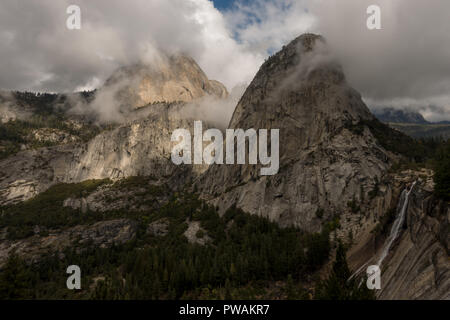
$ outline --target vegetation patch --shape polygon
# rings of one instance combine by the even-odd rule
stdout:
[[[95,215],[89,212],[83,213],[79,210],[75,210],[71,208],[63,206],[64,200],[71,197],[78,198],[85,197],[102,185],[110,182],[109,178],[102,180],[88,180],[80,183],[64,184],[55,185],[33,198],[21,203],[14,205],[0,208],[1,212],[0,221],[0,227],[8,227],[8,239],[18,239],[27,237],[33,235],[33,227],[37,225],[45,227],[50,229],[55,228],[74,226],[78,224],[96,220]]]
[[[81,251],[76,248],[66,249],[63,258],[50,255],[36,264],[27,264],[12,254],[0,274],[0,284],[6,281],[16,283],[15,288],[30,288],[30,290],[13,290],[9,287],[0,291],[0,298],[83,299],[184,299],[213,299],[225,297],[250,299],[268,295],[270,285],[280,281],[284,286],[279,294],[295,297],[305,296],[301,283],[317,270],[328,260],[330,249],[328,225],[321,233],[307,234],[296,228],[282,228],[267,219],[247,214],[232,206],[221,218],[216,209],[199,200],[195,194],[185,193],[171,196],[170,202],[155,212],[142,213],[133,217],[139,225],[136,237],[128,243],[107,248],[86,248]],[[186,219],[198,221],[211,241],[204,245],[189,243],[183,234],[187,228]],[[70,264],[79,265],[82,271],[82,291],[72,292],[65,288],[66,273],[65,268]],[[161,236],[146,233],[148,224],[164,217],[169,222],[168,234]],[[59,200],[74,192],[74,185],[69,190],[57,192]],[[3,220],[4,225],[12,222]]]

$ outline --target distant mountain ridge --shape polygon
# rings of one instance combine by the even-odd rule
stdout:
[[[387,107],[380,110],[373,110],[374,115],[381,121],[387,123],[407,123],[426,124],[430,124],[419,112],[411,111],[407,110],[395,109],[391,107]]]
[[[419,112],[397,109],[390,107],[372,110],[373,114],[382,122],[386,123],[391,127],[408,135],[415,138],[425,138],[438,137],[446,139],[450,138],[450,121],[429,122]]]

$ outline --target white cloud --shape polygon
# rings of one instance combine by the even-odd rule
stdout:
[[[38,2],[10,0],[3,0],[0,4],[0,39],[9,45],[0,47],[0,59],[9,62],[0,64],[0,87],[9,89],[59,91],[69,91],[90,86],[97,83],[97,79],[104,79],[117,67],[142,61],[146,61],[159,50],[171,52],[182,51],[192,56],[199,64],[210,78],[220,80],[229,88],[243,81],[250,81],[264,58],[264,53],[253,51],[233,39],[222,14],[207,0],[98,0],[94,1],[84,0],[77,1],[82,13],[82,27],[80,31],[66,30],[65,20],[68,16],[65,10],[72,1],[66,0],[42,0]]]
[[[340,58],[350,83],[370,101],[396,104],[403,100],[413,110],[445,110],[439,113],[427,112],[429,119],[438,116],[450,119],[450,21],[448,17],[450,2],[445,0],[256,0],[236,3],[235,7],[223,13],[215,9],[210,0],[76,0],[82,11],[82,29],[78,31],[66,30],[66,7],[74,1],[68,0],[43,0],[37,1],[15,0],[1,0],[0,5],[0,88],[11,89],[49,91],[69,91],[96,86],[107,78],[115,68],[141,61],[151,62],[159,50],[171,52],[182,51],[192,56],[210,78],[223,82],[230,90],[237,84],[250,81],[265,58],[302,33],[310,31],[323,34]],[[382,30],[370,31],[365,27],[368,4],[379,4],[382,10]],[[425,107],[436,103],[436,108]]]
[[[229,27],[235,35],[238,41],[245,44],[254,51],[263,53],[277,51],[283,46],[301,34],[311,30],[316,22],[316,18],[307,10],[309,1],[301,0],[254,0],[256,1],[242,3],[236,2],[236,5],[225,14]]]
[[[340,59],[350,83],[373,105],[383,105],[409,109],[423,112],[427,119],[433,120],[440,116],[450,120],[450,21],[449,17],[450,1],[442,0],[357,0],[314,0],[311,8],[314,15],[318,17],[317,31],[323,34]],[[366,9],[371,4],[378,4],[381,9],[381,30],[367,30],[366,25]],[[423,111],[434,109],[433,104],[444,112],[436,113]]]
[[[192,56],[210,78],[223,82],[230,90],[237,84],[250,81],[267,55],[267,49],[277,49],[307,29],[312,21],[311,16],[304,12],[302,3],[294,1],[259,1],[249,6],[240,5],[224,16],[209,0],[80,0],[76,3],[81,8],[82,30],[66,30],[67,6],[73,2],[69,0],[41,0],[37,2],[18,0],[3,0],[0,4],[0,38],[5,45],[0,48],[0,58],[8,63],[0,65],[0,87],[12,89],[25,89],[55,91],[71,91],[77,88],[86,88],[98,79],[104,79],[117,67],[149,59],[158,49],[170,52],[182,51]],[[246,18],[251,13],[252,19]]]

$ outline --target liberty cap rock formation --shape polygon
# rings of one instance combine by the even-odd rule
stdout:
[[[306,34],[295,39],[263,64],[236,107],[229,128],[280,128],[280,171],[272,177],[258,177],[256,166],[211,166],[198,183],[205,197],[223,209],[235,204],[244,211],[266,217],[285,226],[294,225],[309,231],[318,231],[322,226],[315,214],[319,209],[332,215],[347,211],[347,202],[355,198],[360,201],[361,190],[366,193],[373,188],[376,178],[380,180],[389,166],[389,153],[380,146],[368,128],[364,128],[360,134],[354,133],[351,128],[365,121],[370,121],[374,118],[357,92],[348,85],[340,66],[336,63],[323,38],[313,34]],[[383,211],[387,207],[387,203],[381,202],[375,210]]]

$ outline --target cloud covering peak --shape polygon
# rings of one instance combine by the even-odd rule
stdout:
[[[113,71],[119,67],[140,63],[152,63],[161,50],[170,54],[181,52],[194,58],[209,78],[219,80],[231,91],[234,86],[250,82],[265,58],[302,33],[311,32],[322,34],[338,57],[351,84],[360,91],[370,107],[389,106],[421,111],[428,120],[450,119],[450,21],[450,2],[446,0],[263,0],[237,1],[225,11],[219,11],[210,0],[77,0],[82,16],[82,30],[70,30],[66,28],[67,8],[74,1],[65,0],[53,1],[1,0],[0,8],[0,88],[6,89],[63,92],[100,87]],[[369,31],[366,27],[367,7],[373,4],[380,5],[382,29]]]

